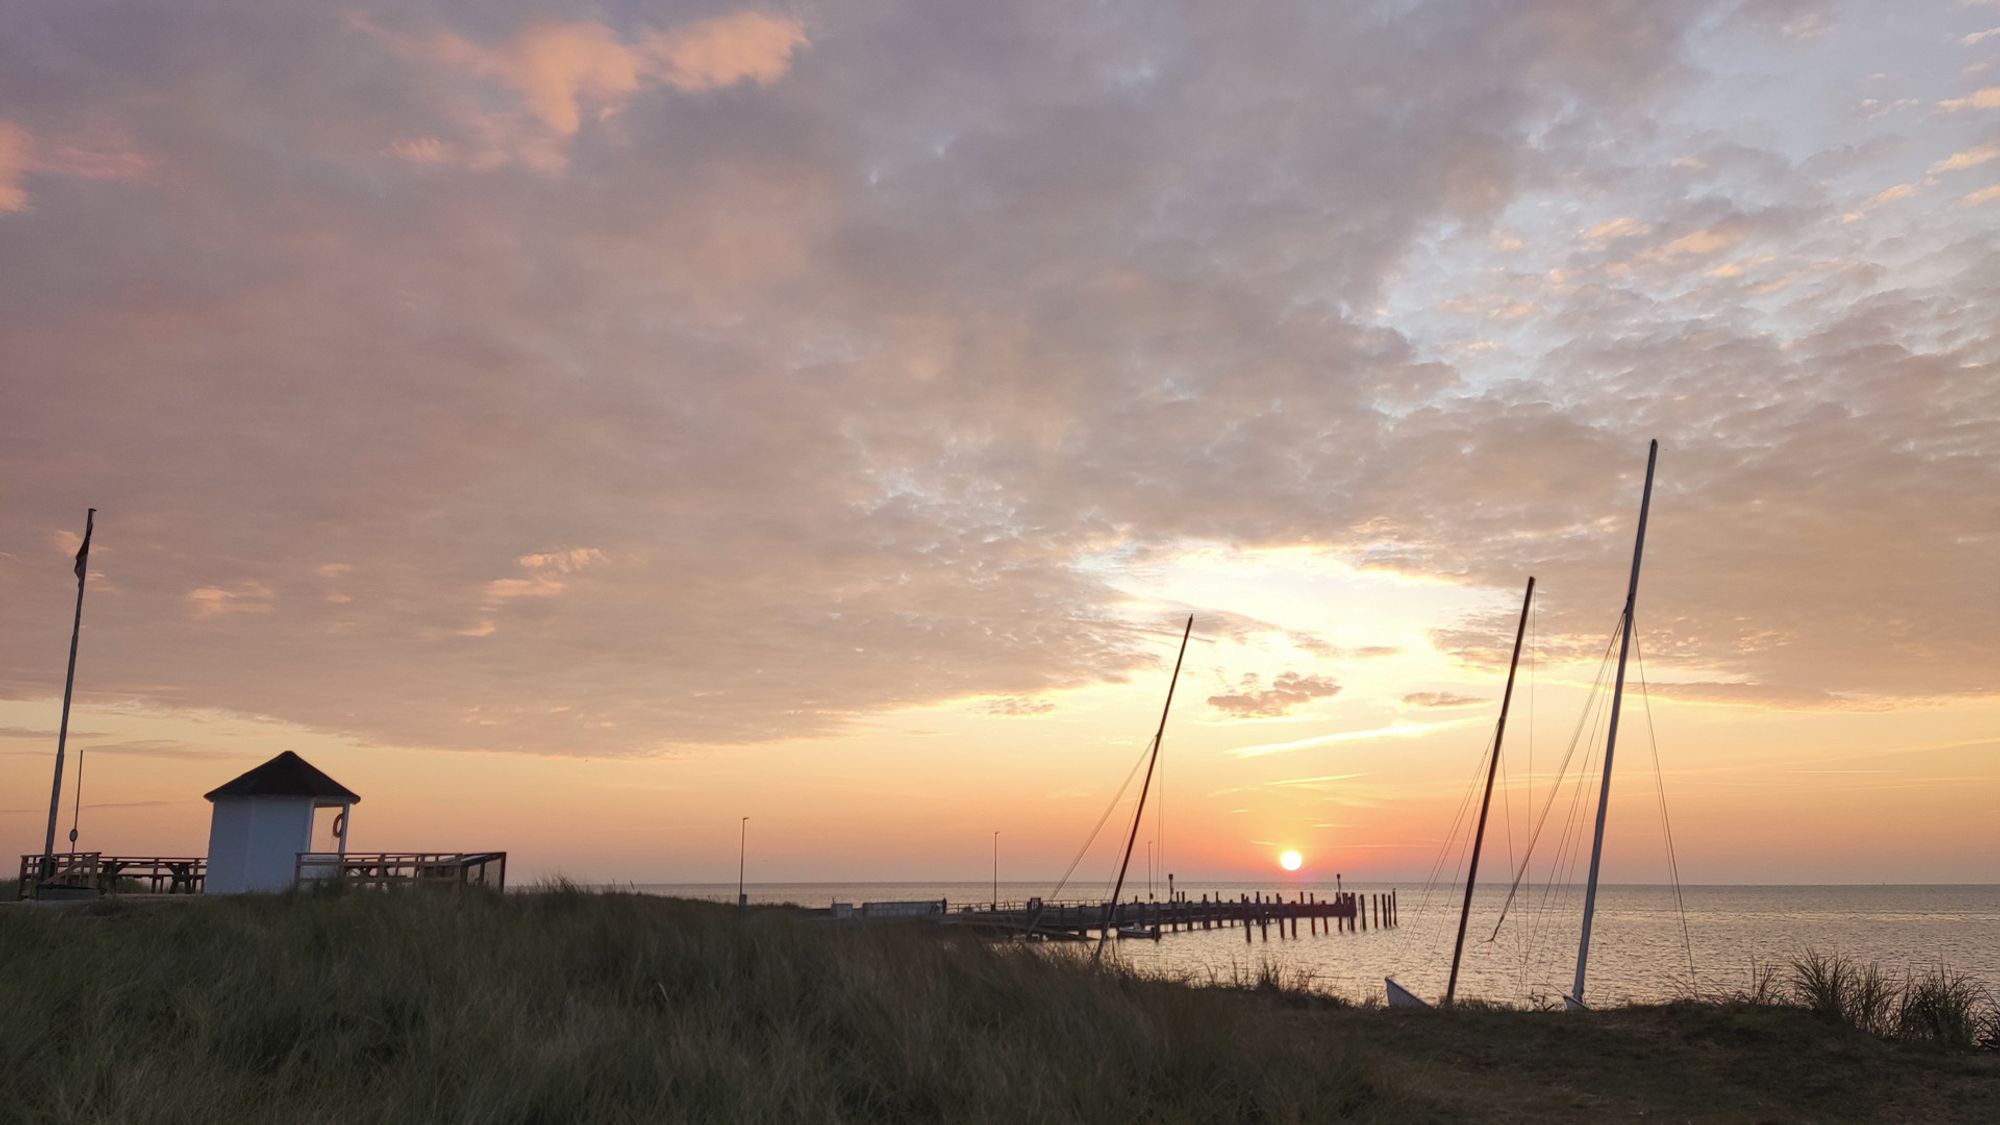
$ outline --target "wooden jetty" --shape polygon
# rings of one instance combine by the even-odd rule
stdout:
[[[1002,934],[1036,940],[1101,940],[1107,937],[1156,939],[1174,933],[1241,927],[1246,941],[1269,938],[1274,927],[1279,938],[1299,938],[1302,922],[1308,935],[1388,928],[1397,925],[1397,895],[1391,892],[1338,892],[1327,896],[1301,891],[1290,897],[1273,893],[1248,893],[1233,898],[1183,893],[1166,902],[1135,899],[1113,905],[1101,902],[1050,902],[1038,901],[967,904],[943,911],[939,919],[947,924],[980,927]]]

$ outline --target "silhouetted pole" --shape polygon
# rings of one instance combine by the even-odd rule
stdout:
[[[77,580],[77,593],[61,714],[48,821],[41,867],[43,880],[51,878],[54,872],[54,846],[59,807],[67,732],[72,696],[80,627],[80,618],[88,567],[88,553],[94,525],[94,507],[87,512],[86,532],[78,552],[74,569]],[[75,838],[73,831],[71,839],[73,845]]]
[[[739,908],[747,906],[747,897],[744,885],[745,859],[747,852],[747,822],[749,817],[745,816],[741,818],[739,849],[739,887],[738,904]]]
[[[1658,447],[1655,439],[1650,445],[1626,603],[1624,608],[1616,683],[1609,716],[1606,752],[1584,908],[1576,968],[1572,991],[1567,999],[1570,1005],[1582,1007],[1587,964],[1612,771],[1613,756],[1621,708],[1627,658],[1633,626],[1637,592]]]
[[[1447,987],[1442,1004],[1447,1007],[1452,1004],[1460,968],[1462,953],[1490,805],[1490,800],[1500,757],[1510,703],[1534,590],[1535,580],[1531,575],[1528,579],[1502,701],[1469,867],[1468,876]],[[1377,923],[1379,929],[1381,918],[1378,898],[1377,909]]]
[[[1100,958],[1120,896],[1139,828],[1142,820],[1146,797],[1157,760],[1178,677],[1183,661],[1194,618],[1190,614],[1185,628],[1162,714],[1157,730],[1127,844],[1112,896],[1106,907],[1099,943],[1093,952],[1093,964]]]
[[[1000,833],[997,829],[993,833],[993,903],[992,908],[997,914],[997,846]]]

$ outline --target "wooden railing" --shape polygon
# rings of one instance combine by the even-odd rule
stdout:
[[[464,853],[326,853],[298,853],[295,874],[300,884],[333,879],[349,885],[379,888],[413,885],[444,885],[481,886],[504,891],[506,852],[500,851]]]
[[[22,899],[39,897],[40,890],[100,893],[201,894],[208,865],[204,857],[144,857],[108,856],[95,852],[64,853],[46,857],[38,853],[21,857],[18,894]]]

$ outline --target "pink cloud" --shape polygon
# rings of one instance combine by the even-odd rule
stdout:
[[[787,75],[794,53],[810,43],[800,22],[791,18],[746,11],[695,22],[669,31],[645,31],[629,42],[604,24],[593,22],[538,23],[526,26],[497,46],[476,43],[448,31],[425,37],[405,36],[358,17],[351,25],[410,57],[489,79],[514,92],[527,116],[545,130],[563,139],[577,134],[587,119],[605,120],[614,116],[646,85],[662,85],[686,93],[704,93],[742,84],[767,86]],[[434,137],[400,139],[389,146],[392,154],[416,163],[442,163],[454,157],[453,146]],[[487,134],[507,134],[505,115],[486,114],[475,130]],[[494,164],[490,153],[470,155],[465,162],[483,167]],[[530,162],[545,166],[562,163],[542,151]]]
[[[32,139],[26,129],[0,118],[0,212],[19,212],[27,209],[28,199],[22,180],[24,173],[29,169],[33,150]]]
[[[81,134],[58,136],[46,143],[39,143],[25,127],[0,118],[0,212],[27,211],[30,202],[23,178],[29,173],[93,180],[139,180],[151,174],[153,160],[131,148],[129,141],[118,129],[103,129]]]

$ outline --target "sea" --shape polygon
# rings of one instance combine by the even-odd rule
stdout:
[[[1607,885],[1599,887],[1583,997],[1594,1006],[1659,1002],[1690,994],[1713,995],[1751,990],[1759,973],[1773,972],[1782,984],[1793,959],[1810,951],[1877,966],[1896,980],[1937,969],[1969,975],[2000,995],[2000,885],[1684,886]],[[1382,996],[1385,976],[1428,999],[1444,993],[1463,893],[1452,888],[1346,882],[1339,889],[1369,895],[1395,893],[1400,922],[1396,927],[1312,935],[1302,919],[1297,940],[1277,926],[1166,933],[1159,940],[1113,939],[1107,953],[1141,973],[1204,983],[1249,980],[1273,966],[1286,982],[1356,1001]],[[1512,897],[1504,884],[1479,889],[1467,925],[1457,997],[1523,1006],[1556,1004],[1573,986],[1583,898],[1581,886],[1523,888]],[[808,906],[940,900],[950,909],[1049,896],[1049,884],[1014,882],[912,883],[753,883],[744,889],[750,902]],[[1180,882],[1174,889],[1191,897],[1332,895],[1335,885],[1300,882]],[[732,884],[622,884],[616,889],[733,903],[738,888]],[[1151,894],[1163,902],[1167,888],[1156,885]]]

